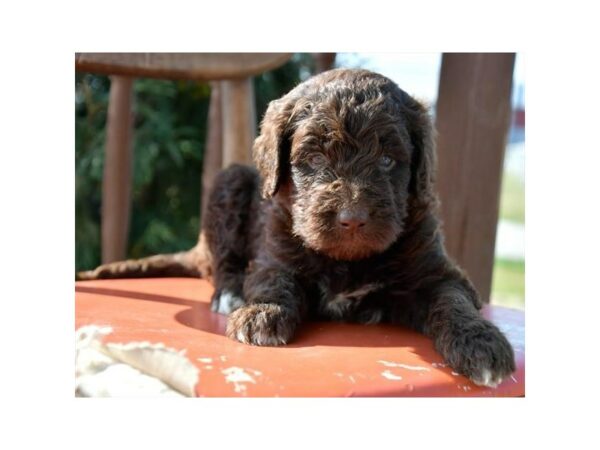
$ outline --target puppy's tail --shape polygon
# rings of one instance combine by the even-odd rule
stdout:
[[[93,270],[78,272],[75,279],[81,281],[86,280],[122,278],[167,277],[197,277],[212,280],[212,259],[203,233],[201,233],[198,244],[190,250],[171,254],[165,254],[104,264]]]

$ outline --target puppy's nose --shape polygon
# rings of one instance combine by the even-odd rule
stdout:
[[[338,213],[338,222],[341,227],[345,230],[352,231],[356,230],[364,226],[367,222],[368,218],[368,214],[367,210],[363,209],[344,209]]]

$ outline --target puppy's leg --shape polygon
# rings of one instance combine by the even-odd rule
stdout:
[[[207,207],[203,228],[211,255],[215,289],[211,302],[212,311],[227,314],[243,305],[243,286],[246,268],[251,257],[250,241],[255,238],[250,231],[257,215],[258,181],[256,172],[247,166],[233,165],[222,172],[216,177]]]
[[[495,387],[515,370],[514,352],[507,339],[495,325],[481,316],[478,310],[480,304],[477,293],[466,278],[459,277],[438,283],[435,288],[428,292],[429,301],[424,302],[418,298],[413,302],[412,316],[413,324],[421,322],[422,330],[434,340],[435,348],[456,371],[468,377],[476,384]]]
[[[230,316],[227,327],[227,335],[231,338],[247,344],[270,346],[282,345],[288,343],[292,338],[305,313],[304,292],[292,275],[279,268],[260,267],[255,269],[248,275],[244,284],[244,295],[247,304],[233,312]]]

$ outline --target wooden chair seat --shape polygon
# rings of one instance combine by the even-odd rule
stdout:
[[[210,312],[209,302],[214,287],[204,280],[181,278],[88,281],[76,283],[76,327],[93,324],[111,326],[114,332],[106,338],[106,342],[123,343],[134,341],[146,341],[185,351],[186,357],[199,368],[199,377],[195,389],[196,395],[203,397],[258,397],[431,396],[440,397],[525,396],[524,314],[520,311],[487,305],[482,313],[503,330],[514,347],[518,370],[495,389],[477,386],[445,365],[429,338],[408,330],[388,325],[360,325],[336,323],[305,323],[291,344],[281,347],[253,347],[233,341],[224,336],[227,317]],[[233,370],[245,374],[236,382],[226,375]]]
[[[74,56],[77,70],[104,74],[169,79],[186,79],[207,81],[229,79],[238,79],[254,76],[277,67],[286,62],[292,55],[285,53],[79,53]]]

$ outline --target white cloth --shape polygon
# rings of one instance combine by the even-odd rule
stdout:
[[[173,349],[167,348],[162,344],[152,344],[148,342],[131,342],[123,344],[103,343],[104,338],[112,332],[112,328],[93,325],[80,327],[76,332],[76,396],[85,397],[162,396],[182,397],[195,395],[195,387],[199,377],[199,370],[185,356],[183,351],[179,352]]]

